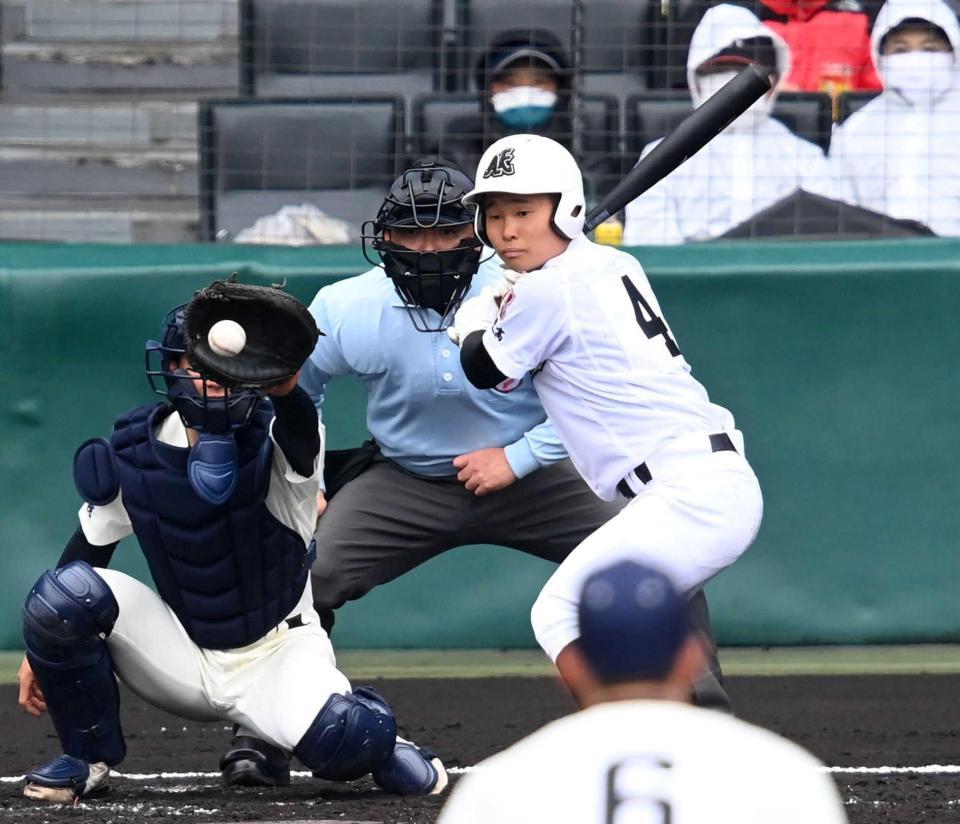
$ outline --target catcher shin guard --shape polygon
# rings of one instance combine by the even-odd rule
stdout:
[[[75,561],[57,570],[45,572],[27,595],[23,611],[23,636],[27,657],[42,690],[54,725],[66,755],[91,763],[105,762],[113,767],[125,757],[125,745],[119,720],[119,695],[110,655],[104,638],[111,632],[119,612],[115,597],[105,582],[87,562]]]
[[[448,776],[440,759],[431,751],[417,747],[410,742],[398,740],[395,749],[388,760],[373,770],[372,776],[376,784],[386,791],[399,795],[432,795],[441,793],[448,783]]]
[[[294,749],[294,756],[311,769],[316,777],[329,780],[346,781],[357,779],[387,761],[394,750],[396,739],[396,723],[389,705],[372,688],[360,688],[346,695],[332,694]]]

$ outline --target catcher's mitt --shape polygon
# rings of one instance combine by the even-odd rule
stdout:
[[[184,315],[184,335],[188,357],[200,374],[226,387],[246,387],[267,388],[281,383],[295,375],[312,352],[320,333],[310,312],[300,301],[278,288],[240,284],[230,280],[216,281],[208,287],[198,290],[186,308]],[[243,326],[247,341],[238,355],[230,357],[218,354],[212,350],[206,335],[214,324],[227,318]]]

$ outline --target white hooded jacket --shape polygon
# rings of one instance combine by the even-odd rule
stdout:
[[[954,12],[943,0],[889,0],[878,15],[872,36],[873,59],[886,88],[880,95],[850,117],[836,129],[831,145],[830,155],[841,197],[849,202],[898,218],[915,220],[928,225],[937,235],[960,236],[960,79],[954,79],[954,87],[924,102],[912,102],[890,86],[879,49],[883,36],[906,19],[917,18],[929,21],[943,29],[953,47],[954,62],[960,52],[960,25]],[[956,78],[958,70],[955,64],[952,75]]]
[[[819,147],[798,137],[778,121],[766,116],[749,120],[748,113],[662,181],[627,206],[623,243],[628,244],[671,244],[715,238],[799,188],[830,197],[835,195],[824,154]],[[737,40],[759,37],[771,38],[777,54],[779,78],[785,78],[790,72],[790,54],[786,43],[745,8],[724,4],[709,8],[693,35],[687,61],[688,84],[695,106],[702,102],[695,69]],[[644,147],[643,156],[650,152],[660,141],[655,141]]]

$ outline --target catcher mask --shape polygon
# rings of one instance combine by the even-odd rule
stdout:
[[[479,266],[482,246],[473,234],[461,240],[457,247],[447,250],[424,250],[407,248],[384,234],[390,230],[460,229],[473,223],[473,214],[462,202],[462,197],[473,185],[469,177],[454,165],[439,159],[424,159],[405,172],[394,182],[375,219],[363,225],[363,252],[369,262],[384,269],[409,313],[416,329],[426,332],[442,331],[448,326],[468,289]],[[425,310],[431,310],[439,314],[439,320],[433,319]],[[369,246],[378,254],[380,261],[373,260]]]
[[[254,409],[262,396],[262,392],[252,389],[228,390],[182,367],[181,363],[186,351],[183,324],[185,306],[178,306],[165,317],[161,341],[148,340],[145,347],[146,372],[151,388],[170,402],[186,426],[199,432],[200,440],[191,450],[187,468],[189,480],[194,491],[206,501],[218,505],[228,500],[236,485],[236,446],[233,436],[235,430],[247,424]]]

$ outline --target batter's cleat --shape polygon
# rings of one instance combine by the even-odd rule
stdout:
[[[233,738],[230,750],[221,758],[220,767],[223,784],[227,786],[256,787],[275,787],[288,786],[290,782],[290,758],[280,749],[260,739],[251,736],[239,735]]]
[[[372,771],[372,776],[376,784],[385,791],[398,795],[409,796],[435,795],[441,793],[448,785],[448,775],[442,762],[436,754],[428,749],[418,747],[411,743],[398,738],[394,751],[387,761]]]
[[[82,798],[96,797],[104,794],[108,791],[107,782],[110,772],[109,766],[104,762],[90,763],[64,754],[42,766],[26,776],[27,782],[23,792],[24,796],[31,799],[53,803],[71,804]]]

